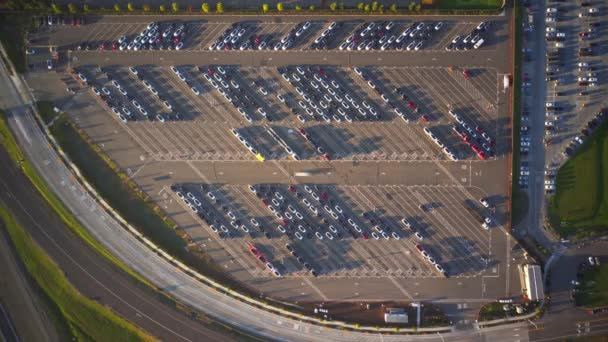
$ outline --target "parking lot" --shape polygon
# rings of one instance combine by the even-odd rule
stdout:
[[[255,160],[255,154],[249,152],[232,133],[233,128],[267,159],[289,159],[293,155],[285,151],[285,145],[300,159],[321,159],[326,154],[330,159],[351,160],[400,160],[449,159],[433,141],[425,138],[423,128],[428,126],[459,159],[476,158],[451,129],[457,123],[448,112],[450,107],[472,126],[488,132],[499,141],[497,152],[504,153],[502,142],[507,131],[500,129],[495,103],[498,97],[498,76],[494,70],[476,69],[467,71],[474,76],[467,79],[460,72],[443,68],[360,68],[378,87],[377,91],[370,88],[366,81],[350,68],[322,68],[326,80],[335,80],[337,87],[333,94],[343,101],[352,98],[352,102],[339,103],[328,93],[322,96],[309,85],[317,83],[311,75],[308,83],[301,80],[297,70],[318,70],[317,66],[254,69],[230,66],[219,67],[229,75],[221,83],[211,78],[209,71],[218,67],[175,66],[180,75],[167,68],[140,66],[134,68],[137,75],[125,67],[104,67],[86,66],[78,70],[106,101],[106,111],[112,116],[112,107],[126,107],[132,115],[123,115],[127,122],[124,127],[156,160]],[[231,102],[219,92],[218,82],[233,89]],[[314,112],[306,100],[311,97],[319,99]],[[126,92],[126,97],[112,83],[115,79]],[[145,115],[133,105],[133,100],[145,109]],[[389,105],[382,99],[381,94],[388,94]],[[266,96],[259,92],[259,87],[265,88]],[[218,89],[202,76],[213,80]],[[283,74],[292,81],[284,81]],[[194,94],[193,87],[197,89],[199,95]],[[295,76],[303,82],[295,82]]]
[[[150,24],[148,20],[100,19],[80,27],[54,27],[32,38],[59,46],[61,56],[71,57],[50,72],[33,57],[30,64],[35,71],[27,76],[40,97],[51,97],[182,229],[230,275],[267,295],[293,301],[320,300],[437,299],[458,302],[458,310],[520,291],[509,261],[513,243],[508,233],[507,160],[510,155],[508,93],[503,91],[502,80],[508,69],[508,22],[493,17],[482,32],[470,18],[428,19],[418,18],[378,19],[369,34],[374,36],[370,50],[339,49],[342,43],[370,27],[364,20],[336,20],[335,33],[325,33],[327,55],[320,56],[314,41],[331,27],[332,20],[314,21],[296,37],[308,19],[269,17],[253,20],[198,17],[185,23],[181,49],[148,54],[131,50],[111,51],[111,43],[124,35],[127,45]],[[381,37],[398,35],[424,21],[425,25],[411,39],[428,37],[420,50],[395,45],[382,49]],[[262,38],[271,50],[208,50],[221,37],[238,36],[234,46]],[[462,39],[473,32],[486,42],[475,50],[470,42],[455,48],[454,37]],[[179,31],[180,23],[158,23],[157,34]],[[92,49],[63,55],[60,47],[74,50],[85,41]],[[291,32],[289,48],[273,50]],[[103,52],[98,51],[100,42],[106,42]],[[65,94],[66,83],[74,92]]]
[[[502,27],[493,27],[483,32],[476,32],[479,21],[461,20],[430,21],[388,20],[379,20],[370,22],[358,19],[348,20],[325,21],[314,19],[307,21],[296,21],[295,18],[264,20],[222,21],[219,17],[208,20],[160,20],[155,27],[148,29],[149,22],[131,19],[101,18],[88,19],[86,25],[55,25],[50,27],[51,33],[48,38],[49,45],[68,47],[73,50],[112,51],[116,53],[143,50],[197,51],[206,50],[234,51],[257,50],[286,51],[318,50],[337,51],[344,50],[364,52],[383,51],[410,52],[422,50],[439,52],[448,50],[458,52],[466,49],[464,42],[470,32],[469,41],[478,33],[483,37],[483,43],[474,49],[494,51],[504,38]],[[472,49],[479,38],[472,44],[468,44],[468,49]],[[458,37],[459,45],[451,42]],[[365,31],[372,24],[374,29]],[[123,47],[121,37],[125,37]],[[136,42],[141,44],[136,48]]]

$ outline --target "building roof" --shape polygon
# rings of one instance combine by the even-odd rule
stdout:
[[[524,273],[525,287],[526,294],[529,300],[540,300],[544,299],[544,288],[542,274],[540,266],[536,265],[525,265],[523,269]]]

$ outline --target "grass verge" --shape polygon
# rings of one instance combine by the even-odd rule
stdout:
[[[519,186],[520,146],[522,95],[521,91],[522,73],[522,44],[523,46],[522,8],[517,0],[515,1],[513,14],[514,16],[514,37],[513,76],[512,93],[513,91],[512,108],[512,134],[513,138],[512,147],[512,180],[511,201],[511,225],[512,227],[520,223],[527,213],[528,205],[528,198],[527,193],[521,190]]]
[[[24,73],[26,70],[26,58],[25,54],[26,44],[26,38],[27,32],[33,23],[31,15],[25,14],[19,14],[11,12],[12,13],[4,13],[0,14],[0,39],[5,49],[8,56],[18,73]]]
[[[458,10],[479,10],[498,9],[502,8],[503,4],[503,0],[437,0],[438,2],[435,8],[441,9]]]
[[[171,255],[195,270],[234,290],[253,297],[257,297],[258,293],[225,274],[210,257],[197,246],[187,242],[191,239],[177,225],[164,215],[163,211],[143,192],[130,179],[98,146],[88,139],[86,133],[72,124],[66,116],[62,114],[50,128],[52,134],[63,150],[79,169],[83,176],[96,190],[100,196],[130,224],[158,246]],[[47,110],[51,110],[52,106],[46,106]]]
[[[550,202],[549,211],[550,223],[557,233],[564,238],[573,236],[578,238],[608,232],[608,123],[603,123],[591,136],[559,170],[556,179],[556,192]]]
[[[577,304],[588,308],[608,307],[608,265],[603,264],[598,267],[593,267],[584,272],[579,280],[580,285],[576,294],[576,300]]]
[[[66,225],[84,241],[99,253],[119,268],[139,281],[151,287],[153,287],[149,282],[129,268],[111,254],[96,240],[92,237],[73,215],[48,187],[46,183],[40,176],[32,164],[27,160],[14,138],[7,123],[5,113],[0,111],[0,144],[2,144],[15,162],[19,165],[26,176],[41,195],[49,204]]]
[[[16,221],[12,214],[5,207],[0,207],[0,219],[7,231],[20,258],[31,277],[58,308],[69,324],[72,334],[80,340],[107,341],[153,341],[153,338],[118,316],[109,309],[100,305],[94,301],[83,296],[66,279],[61,270],[50,258],[31,238]]]

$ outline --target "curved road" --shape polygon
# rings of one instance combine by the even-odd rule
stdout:
[[[442,336],[438,335],[405,336],[399,335],[384,335],[344,331],[320,327],[293,319],[284,318],[228,297],[209,288],[180,271],[146,247],[120,226],[116,220],[102,209],[100,205],[78,184],[69,170],[61,161],[56,153],[50,146],[31,113],[33,100],[30,93],[19,77],[9,76],[4,64],[0,68],[0,104],[9,114],[9,122],[26,154],[52,189],[98,241],[104,245],[108,251],[158,287],[163,289],[181,302],[185,303],[217,319],[239,327],[244,331],[269,339],[296,341],[316,341],[322,338],[334,341],[401,341],[414,339],[468,341],[476,339],[498,341],[513,341],[513,329],[521,329],[522,339],[526,339],[525,324],[471,331],[456,331]],[[167,318],[157,323],[180,333],[184,332],[176,324],[175,319]],[[100,272],[97,267],[85,270],[91,274]],[[137,324],[144,324],[135,318]],[[154,311],[163,311],[156,309],[147,309]]]
[[[20,170],[16,169],[12,161],[6,152],[0,148],[0,202],[9,207],[20,223],[34,239],[62,269],[71,283],[83,294],[107,306],[156,337],[165,341],[195,341],[204,336],[208,340],[227,340],[228,336],[206,328],[180,311],[162,302],[158,296],[130,276],[119,270],[85,243],[69,229],[48,205]]]

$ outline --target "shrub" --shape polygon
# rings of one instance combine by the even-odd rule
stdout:
[[[159,6],[159,10],[162,14],[163,13],[166,11],[166,8],[164,4],[163,4]]]
[[[150,12],[151,10],[151,6],[148,4],[144,4],[142,7],[144,12]]]
[[[216,5],[216,12],[220,14],[222,14],[224,11],[224,6],[222,2],[218,2]]]
[[[135,9],[135,7],[133,3],[129,2],[127,5],[128,11],[133,12]]]
[[[397,11],[397,6],[394,2],[389,8],[390,8],[390,12],[391,11],[394,13],[398,12]]]
[[[315,10],[315,6],[314,5],[310,5],[309,8],[310,11],[314,11]]]
[[[210,7],[208,3],[203,3],[201,7],[202,12],[206,13],[210,13],[209,12]]]
[[[88,4],[84,4],[83,7],[83,11],[85,14],[90,12],[90,6]]]
[[[365,5],[363,2],[359,2],[357,6],[358,11],[359,10],[363,10]]]
[[[119,4],[114,4],[113,8],[115,12],[120,12],[121,10],[121,8]]]
[[[267,13],[269,10],[269,5],[266,3],[265,2],[262,6],[262,9],[263,13]]]
[[[68,3],[67,9],[68,7],[68,12],[71,14],[76,14],[78,10],[76,5],[72,3],[70,3],[69,5]]]
[[[172,12],[176,13],[177,12],[179,11],[179,4],[177,2],[173,2],[171,6],[172,10]]]
[[[372,2],[371,9],[371,10],[375,12],[376,11],[378,10],[378,3],[379,2],[376,1]]]
[[[51,7],[54,13],[57,14],[61,14],[63,11],[60,5],[56,4],[52,4]]]
[[[278,11],[281,12],[284,10],[284,6],[283,3],[279,2],[276,6]]]
[[[295,8],[296,11],[299,11],[303,8],[299,5],[296,5]]]
[[[329,7],[331,11],[336,11],[336,10],[338,6],[339,5],[335,2],[331,2],[333,3],[330,3]]]

